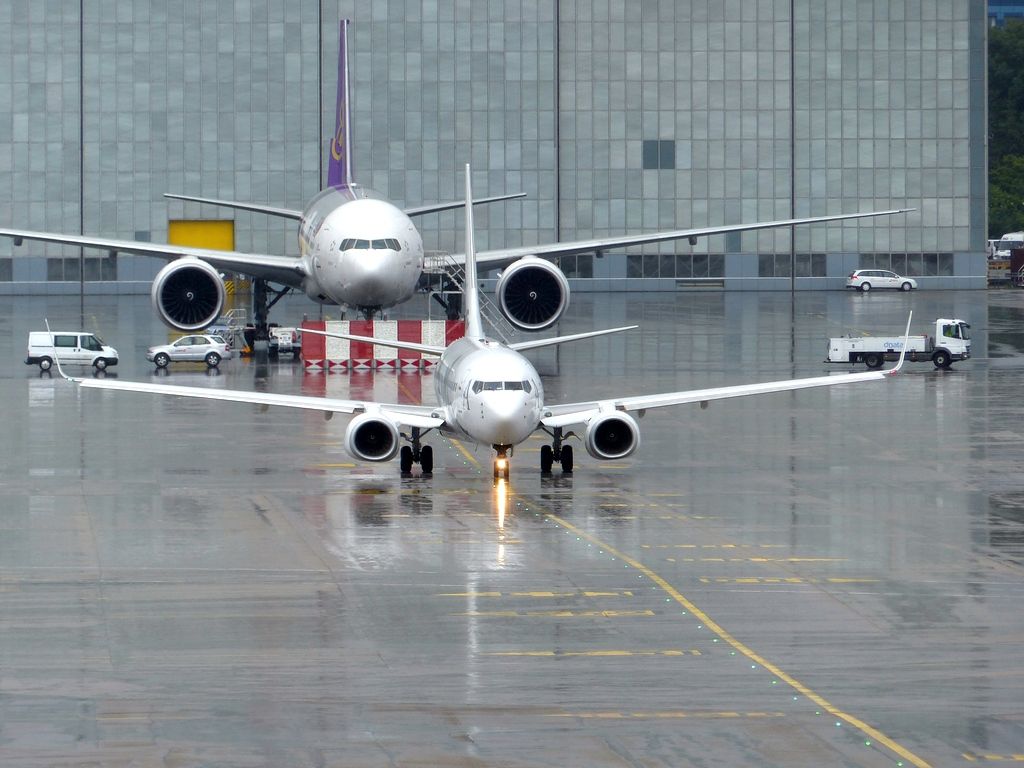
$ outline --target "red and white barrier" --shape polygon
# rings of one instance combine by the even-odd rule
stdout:
[[[307,370],[342,370],[387,368],[399,370],[424,368],[437,363],[438,357],[424,355],[420,352],[312,334],[302,334],[302,359]],[[314,330],[412,342],[443,347],[465,334],[464,321],[375,320],[343,321],[307,321],[302,322],[302,327]]]

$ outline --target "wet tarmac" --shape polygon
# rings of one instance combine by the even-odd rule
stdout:
[[[942,372],[919,362],[891,381],[649,412],[641,421],[643,444],[630,459],[600,464],[578,448],[574,475],[539,476],[539,438],[516,451],[509,488],[492,486],[489,451],[434,437],[436,472],[402,479],[396,463],[358,466],[342,450],[346,418],[78,389],[22,363],[28,330],[80,325],[78,297],[14,298],[0,306],[0,387],[5,417],[0,476],[0,765],[6,766],[912,766],[1000,765],[1024,759],[1024,401],[1024,290],[847,294],[678,293],[575,296],[560,333],[638,322],[643,331],[536,353],[550,401],[695,388],[849,370],[823,364],[827,336],[851,332],[899,333],[911,308],[919,331],[938,316],[961,317],[973,325],[975,358]],[[216,376],[183,364],[159,379],[170,383],[432,402],[430,374],[303,374],[301,363],[232,360]],[[155,377],[142,350],[168,336],[143,297],[87,297],[85,325],[119,349],[123,362],[109,374],[138,381]],[[280,323],[295,323],[311,305],[291,298],[278,305]]]

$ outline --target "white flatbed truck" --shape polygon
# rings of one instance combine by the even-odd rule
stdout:
[[[954,361],[967,360],[970,356],[970,326],[964,320],[940,318],[934,321],[934,335],[911,335],[907,337],[907,347],[906,360],[913,362],[929,359],[937,368],[949,368]],[[897,360],[903,347],[904,338],[900,336],[885,337],[867,336],[845,336],[830,339],[826,362],[848,364],[863,363],[869,368],[880,368],[884,362]]]

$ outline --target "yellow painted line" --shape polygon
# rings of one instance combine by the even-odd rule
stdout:
[[[785,717],[785,713],[780,712],[690,711],[602,712],[578,712],[552,713],[546,717],[593,719],[712,719],[735,718],[778,718]]]
[[[552,658],[575,657],[642,657],[667,656],[671,657],[692,656],[698,656],[702,655],[698,649],[684,650],[675,649],[663,650],[635,651],[610,649],[608,650],[576,651],[557,651],[549,650],[492,652],[481,654],[487,656],[512,657],[533,657]]]
[[[962,757],[969,762],[1024,762],[1024,753],[1003,754],[983,753],[979,754],[967,753],[963,753]]]
[[[355,468],[356,464],[350,462],[346,463],[323,463],[315,465],[318,468]]]
[[[682,606],[709,630],[737,651],[771,673],[834,717],[848,723],[877,743],[884,746],[918,768],[932,768],[929,763],[869,724],[842,710],[734,637],[663,578],[645,565],[612,547],[586,531],[552,513],[545,510],[546,517],[565,529],[599,547],[640,572],[660,587],[676,602]]]
[[[457,438],[449,437],[450,442],[455,446],[470,463],[476,467],[479,467],[480,465],[476,458],[469,452]]]

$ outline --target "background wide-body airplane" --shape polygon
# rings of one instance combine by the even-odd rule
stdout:
[[[389,461],[399,454],[402,473],[408,473],[417,462],[425,474],[433,471],[433,451],[421,439],[432,429],[474,443],[494,447],[493,477],[509,479],[509,453],[539,429],[553,438],[541,448],[541,472],[548,473],[557,460],[565,473],[573,471],[573,447],[565,443],[567,426],[584,425],[583,443],[593,459],[621,459],[633,453],[641,443],[639,425],[629,412],[643,412],[655,408],[777,392],[883,380],[900,370],[907,344],[905,339],[900,359],[893,369],[649,395],[627,396],[612,394],[603,399],[561,404],[545,404],[541,377],[521,351],[628,330],[634,326],[507,344],[488,338],[482,325],[474,243],[470,167],[465,168],[466,264],[465,308],[467,333],[444,348],[392,340],[387,341],[347,334],[317,333],[413,350],[441,357],[434,380],[436,405],[403,405],[364,400],[349,400],[94,379],[69,378],[80,387],[240,402],[322,411],[328,418],[335,413],[356,414],[347,426],[344,444],[348,453],[358,460],[374,462]]]
[[[411,299],[425,270],[434,273],[460,269],[467,254],[425,258],[422,239],[410,217],[462,206],[462,201],[400,209],[372,190],[356,184],[352,179],[347,51],[348,20],[341,21],[336,131],[329,145],[328,184],[302,211],[253,203],[168,194],[169,197],[298,220],[299,256],[246,253],[0,227],[0,234],[15,241],[32,240],[157,257],[169,261],[155,276],[151,293],[154,309],[168,326],[183,331],[200,331],[220,317],[226,298],[222,272],[242,274],[259,281],[283,286],[279,295],[289,290],[302,291],[315,302],[343,306],[360,312],[367,317]],[[555,324],[569,304],[569,282],[558,266],[545,258],[685,239],[694,244],[702,236],[900,213],[905,210],[887,210],[681,230],[493,250],[478,254],[478,265],[503,269],[495,289],[500,310],[513,326],[523,330],[540,330]],[[267,291],[254,292],[256,325],[266,325]],[[523,196],[514,194],[476,200],[479,204]]]

